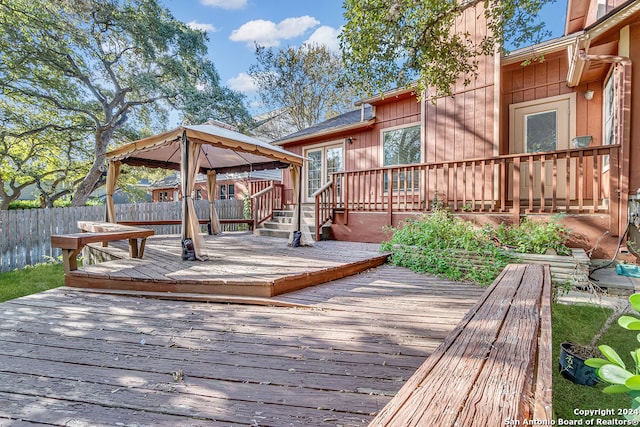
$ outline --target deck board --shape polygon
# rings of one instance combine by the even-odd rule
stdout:
[[[161,292],[268,297],[304,288],[351,275],[382,264],[386,259],[386,255],[379,252],[379,245],[362,243],[329,241],[318,242],[312,247],[289,248],[285,239],[257,236],[245,233],[226,233],[220,236],[204,236],[207,261],[182,261],[179,236],[153,236],[147,239],[144,259],[128,258],[125,242],[113,242],[106,249],[99,245],[91,245],[91,250],[110,255],[113,260],[84,266],[77,270],[67,273],[65,280],[67,286],[89,288],[148,292]]]
[[[207,303],[154,299],[108,294],[64,287],[0,304],[0,425],[134,425],[367,425],[480,297],[482,288],[419,275],[402,268],[385,265],[366,272],[273,298],[273,302],[304,301],[304,308],[257,305]]]

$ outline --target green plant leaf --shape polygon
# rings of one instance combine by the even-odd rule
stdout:
[[[585,365],[595,368],[599,368],[605,365],[613,363],[609,361],[604,359],[598,358],[591,358],[584,361]]]
[[[618,324],[622,327],[628,330],[640,330],[640,319],[630,316],[621,316],[618,320]]]
[[[630,352],[632,359],[634,362],[635,367],[636,365],[636,374],[640,374],[640,372],[638,371],[640,368],[640,348],[638,348],[635,350]]]
[[[632,306],[636,311],[640,311],[640,293],[635,293],[629,297],[629,300]]]
[[[624,385],[620,384],[616,384],[614,385],[610,385],[604,388],[602,391],[607,394],[621,394],[626,393],[630,391],[630,389]]]
[[[614,349],[609,346],[605,345],[600,345],[598,348],[605,357],[614,364],[624,369],[626,367],[624,363],[620,357]]]
[[[625,386],[632,390],[640,390],[640,375],[634,375],[626,380],[625,382]]]
[[[625,385],[625,381],[634,375],[621,367],[614,364],[608,364],[603,366],[597,370],[597,375],[602,379],[612,384]]]

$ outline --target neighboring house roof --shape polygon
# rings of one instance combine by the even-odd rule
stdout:
[[[312,135],[316,135],[326,133],[332,133],[361,126],[369,126],[374,118],[373,115],[373,108],[369,105],[363,105],[362,108],[339,115],[317,124],[291,134],[283,138],[273,142],[274,145],[280,145],[296,141]]]
[[[258,139],[268,142],[275,140],[292,133],[296,130],[290,123],[292,122],[288,109],[281,108],[279,109],[264,113],[254,117],[255,125],[251,130],[252,135]]]
[[[266,170],[262,170],[249,172],[226,174],[218,174],[216,178],[218,182],[222,181],[231,180],[254,179],[252,180],[282,180],[282,171],[279,169],[270,169]],[[179,187],[181,183],[179,174],[172,174],[172,175],[156,181],[148,187],[152,190],[158,189],[175,188]],[[197,177],[196,182],[206,182],[207,179],[205,175],[199,174]]]

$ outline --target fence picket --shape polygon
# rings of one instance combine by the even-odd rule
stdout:
[[[28,265],[48,262],[61,256],[61,250],[50,247],[50,235],[78,232],[77,221],[105,221],[105,206],[87,206],[79,207],[0,211],[0,273],[23,268]],[[116,205],[116,219],[121,220],[147,220],[180,219],[182,215],[181,202],[149,203],[127,204]],[[243,200],[215,200],[215,206],[220,218],[243,218]],[[195,201],[196,212],[199,218],[204,219],[209,218],[209,204],[207,200]],[[179,234],[182,226],[152,226],[156,234]],[[231,231],[239,229],[236,224],[223,225],[223,231]],[[206,224],[202,231],[206,232]]]

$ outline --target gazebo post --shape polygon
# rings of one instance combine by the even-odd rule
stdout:
[[[109,161],[108,163],[106,184],[105,186],[106,198],[105,202],[106,214],[106,222],[116,222],[115,213],[115,205],[113,196],[116,188],[119,175],[120,171],[121,163],[120,161]]]
[[[182,135],[183,150],[182,151],[181,176],[182,198],[182,241],[188,237],[187,230],[188,225],[187,218],[188,212],[187,193],[188,189],[189,153],[189,142],[186,135],[186,129]]]

